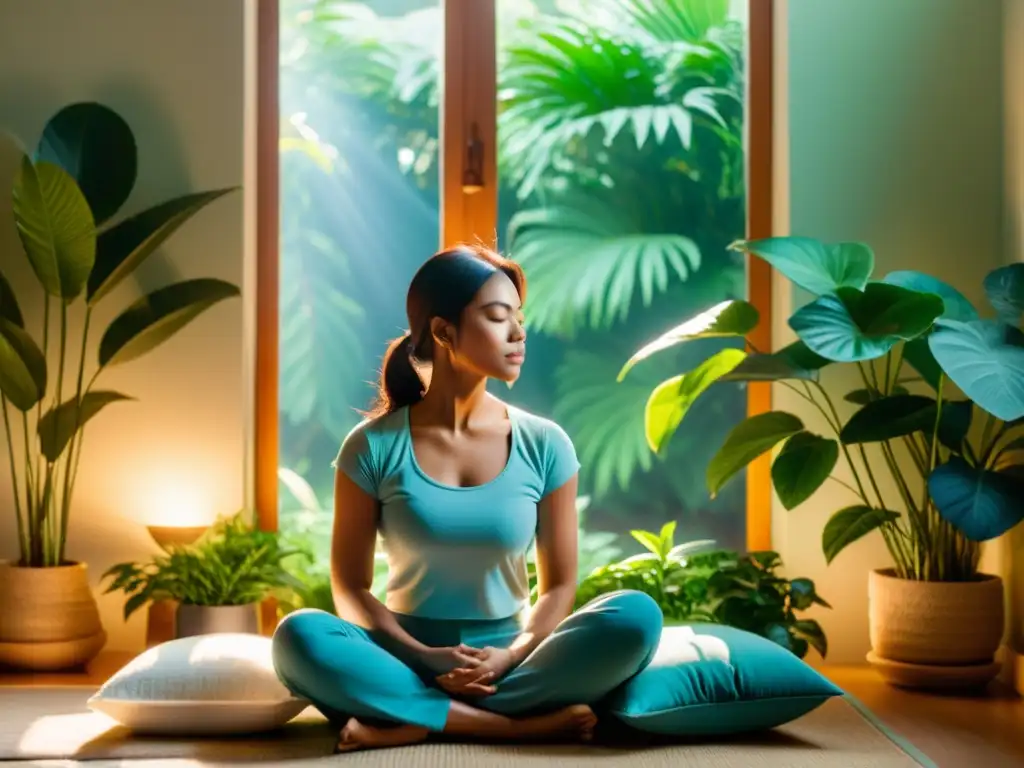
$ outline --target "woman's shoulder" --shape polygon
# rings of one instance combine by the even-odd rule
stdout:
[[[524,410],[509,406],[509,411],[515,421],[519,443],[522,454],[540,477],[544,495],[559,487],[578,471],[580,466],[573,443],[567,432],[555,420]]]
[[[375,454],[396,440],[405,425],[404,408],[380,415],[366,417],[352,428],[342,440],[339,455],[370,454]]]
[[[565,430],[554,420],[515,406],[507,405],[509,411],[512,415],[521,434],[527,439],[544,442],[557,441],[570,441],[569,437]]]

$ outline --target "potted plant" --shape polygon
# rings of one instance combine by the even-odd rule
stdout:
[[[826,243],[807,237],[782,237],[734,243],[732,249],[761,258],[815,298],[788,318],[798,340],[775,353],[764,353],[747,344],[722,348],[693,369],[660,384],[646,403],[646,432],[652,450],[661,452],[703,390],[720,381],[775,381],[793,390],[821,415],[831,434],[816,434],[795,414],[777,410],[747,418],[733,429],[707,468],[707,483],[713,495],[756,457],[779,448],[770,469],[776,496],[789,511],[801,505],[830,478],[848,487],[853,502],[834,513],[821,534],[824,556],[830,564],[847,545],[874,531],[884,538],[893,566],[869,574],[871,661],[890,680],[908,685],[939,687],[984,684],[999,671],[994,659],[1004,631],[1003,586],[999,577],[979,572],[980,545],[1014,527],[1024,515],[1021,449],[1024,445],[1024,336],[1019,328],[1024,302],[1024,263],[1002,267],[985,276],[983,286],[991,310],[985,318],[959,291],[927,274],[900,270],[874,280],[874,252],[863,243]],[[744,338],[759,322],[758,312],[746,301],[726,301],[657,338],[628,360],[619,377],[651,354],[697,338]],[[837,397],[820,383],[821,370],[837,363],[855,367],[861,385],[842,397],[855,411],[844,419]],[[852,485],[831,475],[841,457],[852,475]]]
[[[711,622],[735,627],[766,637],[804,659],[811,646],[824,658],[827,654],[827,637],[816,620],[797,616],[815,604],[831,608],[817,593],[813,582],[805,578],[785,579],[776,572],[782,563],[777,553],[769,551],[742,554],[726,549],[714,548],[714,541],[704,540],[674,545],[675,522],[670,521],[658,532],[635,530],[630,533],[647,551],[596,568],[579,583],[576,598],[577,609],[598,595],[622,589],[641,590],[655,599],[661,607],[667,626],[697,622]]]
[[[116,288],[169,237],[203,207],[231,191],[227,189],[183,195],[116,221],[115,216],[135,186],[137,161],[134,135],[123,119],[105,106],[90,102],[73,104],[59,111],[46,124],[34,153],[23,154],[11,188],[14,227],[24,253],[3,253],[4,268],[24,263],[28,288],[15,290],[14,273],[0,274],[0,407],[9,456],[19,559],[0,564],[0,664],[35,670],[70,668],[86,663],[102,649],[106,638],[84,564],[67,557],[67,534],[86,423],[109,405],[134,398],[97,386],[104,372],[142,356],[164,342],[214,304],[240,294],[235,285],[209,278],[184,280],[150,292],[126,306],[94,340],[91,324],[99,308],[104,316]],[[26,316],[38,316],[39,328],[29,329]]]
[[[310,557],[304,550],[285,547],[277,533],[262,531],[250,525],[241,513],[220,520],[197,542],[190,545],[172,544],[148,563],[126,562],[114,565],[103,574],[102,580],[110,580],[103,594],[121,591],[127,596],[123,611],[125,620],[142,607],[159,599],[176,602],[175,638],[218,632],[259,633],[258,604],[271,595],[295,601],[294,590],[303,588],[303,583],[291,573],[288,566],[290,557]]]

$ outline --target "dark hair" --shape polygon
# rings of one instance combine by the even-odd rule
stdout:
[[[520,265],[481,245],[461,245],[435,254],[416,271],[408,289],[406,307],[409,331],[390,342],[383,357],[376,401],[369,416],[379,416],[418,402],[425,395],[425,386],[412,362],[430,363],[433,358],[434,342],[430,326],[432,318],[437,317],[456,325],[463,312],[486,281],[499,272],[505,273],[515,285],[521,301],[525,302],[526,279]]]

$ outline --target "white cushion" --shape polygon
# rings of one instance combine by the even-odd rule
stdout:
[[[270,639],[250,634],[220,633],[176,639],[151,648],[120,669],[87,701],[90,707],[137,731],[186,734],[203,733],[249,733],[282,725],[306,708],[310,702],[294,696],[278,679],[272,664]]]

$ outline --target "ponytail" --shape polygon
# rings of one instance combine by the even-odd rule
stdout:
[[[400,408],[419,402],[424,396],[424,383],[415,369],[412,362],[414,344],[411,335],[407,333],[403,336],[395,339],[389,344],[383,358],[376,402],[372,413],[376,416],[394,412]]]

